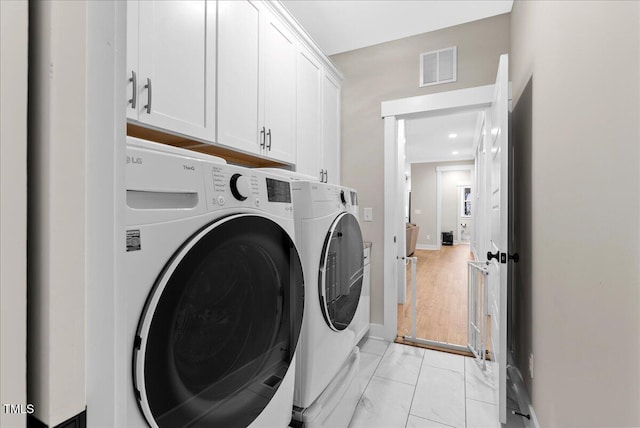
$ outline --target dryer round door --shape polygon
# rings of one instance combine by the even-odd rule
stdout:
[[[319,272],[319,288],[320,304],[325,320],[330,328],[336,331],[341,331],[348,327],[354,317],[360,298],[363,280],[364,264],[363,240],[359,224],[355,216],[350,213],[342,213],[333,222],[325,239],[321,257]]]
[[[290,236],[276,223],[263,217],[250,215],[235,215],[216,221],[197,232],[178,250],[159,276],[148,298],[139,322],[134,348],[133,377],[140,409],[151,426],[185,426],[246,427],[262,412],[276,392],[293,359],[302,323],[304,295],[302,267],[296,248]]]

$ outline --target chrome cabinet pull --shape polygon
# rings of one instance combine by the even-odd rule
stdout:
[[[261,138],[260,146],[261,148],[265,148],[266,143],[266,139],[265,134],[266,128],[263,126],[260,132],[260,140]]]
[[[324,182],[324,171],[322,168],[320,171],[320,181],[323,182]]]
[[[135,71],[131,71],[132,76],[128,79],[132,84],[132,98],[128,100],[130,104],[133,109],[137,108],[136,107],[137,101],[137,76]]]
[[[271,139],[272,133],[271,135],[271,130],[269,129],[266,135],[267,135],[268,138],[268,142],[267,147],[266,145],[267,150],[271,151]]]
[[[328,170],[325,170],[325,178],[324,182],[327,183],[328,183]]]
[[[143,87],[147,89],[148,89],[148,103],[144,107],[146,110],[147,114],[151,113],[152,93],[151,79],[147,77],[147,84]]]

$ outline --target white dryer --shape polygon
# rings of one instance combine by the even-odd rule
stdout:
[[[360,396],[358,382],[353,380],[358,369],[359,355],[356,348],[356,331],[352,323],[359,303],[363,281],[363,240],[357,216],[357,195],[355,190],[330,184],[305,181],[291,181],[296,222],[296,238],[300,252],[306,281],[305,312],[298,351],[294,403],[294,418],[303,422],[307,426],[330,426],[347,426]],[[339,422],[335,417],[336,413],[344,415]]]
[[[291,187],[289,182],[268,173],[228,165],[222,160],[135,139],[128,139],[127,155],[126,200],[127,249],[126,256],[126,285],[120,292],[126,307],[126,340],[130,369],[122,393],[127,395],[127,426],[285,427],[290,423],[294,388],[295,354],[302,323],[304,299],[303,270],[296,246]]]

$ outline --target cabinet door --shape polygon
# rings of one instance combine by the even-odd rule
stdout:
[[[215,134],[215,63],[216,5],[215,1],[140,1],[139,18],[139,69],[138,84],[143,90],[139,99],[139,121],[180,133],[213,141]]]
[[[306,49],[301,49],[297,56],[296,134],[296,171],[300,173],[321,178],[322,158],[322,134],[321,129],[322,111],[321,96],[323,72],[319,63]]]
[[[252,153],[260,153],[260,136],[261,118],[259,114],[259,40],[261,12],[259,4],[248,1],[231,0],[233,1],[219,1],[218,6],[218,134],[217,142]]]
[[[127,105],[126,110],[127,114],[127,118],[138,120],[138,114],[140,94],[142,85],[139,84],[139,77],[138,54],[139,56],[138,43],[139,13],[139,1],[127,1],[127,27],[126,46],[127,80],[126,93]]]
[[[339,145],[339,118],[340,88],[338,83],[330,76],[325,74],[323,80],[323,164],[324,168],[327,172],[327,183],[340,184],[339,167],[338,161],[340,148]]]
[[[292,33],[274,16],[265,10],[264,15],[262,39],[263,43],[263,61],[264,89],[262,93],[264,97],[264,125],[267,130],[267,135],[265,155],[284,162],[293,163],[295,159],[295,87],[296,79],[295,68],[296,44]]]

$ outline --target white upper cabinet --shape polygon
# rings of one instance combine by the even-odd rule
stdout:
[[[129,90],[136,95],[135,109],[133,105],[133,96],[129,94],[128,117],[143,124],[211,141],[215,140],[215,127],[216,7],[216,1],[152,1],[130,2],[128,9],[128,40]]]
[[[266,154],[270,157],[289,163],[295,163],[295,117],[296,95],[296,71],[295,58],[297,45],[292,33],[271,13],[264,13],[263,36],[264,44],[263,58],[264,118],[263,125],[266,129]]]
[[[220,1],[218,7],[218,36],[219,40],[218,51],[218,143],[256,154],[260,153],[262,139],[259,128],[262,119],[259,113],[259,75],[260,65],[259,42],[261,11],[258,3],[247,1]]]
[[[310,176],[315,176],[322,180],[324,176],[322,165],[322,88],[323,70],[318,60],[305,48],[301,48],[298,53],[297,58],[296,133],[297,147],[296,171]]]
[[[295,166],[296,171],[332,183],[338,183],[340,74],[298,24],[279,3],[256,0],[206,0],[195,1],[147,0],[142,1],[130,0],[127,4],[127,117],[129,121],[141,126],[180,135],[214,145],[222,145],[235,150]]]
[[[329,183],[340,184],[339,160],[340,140],[340,108],[340,84],[330,75],[325,73],[323,80],[323,122],[322,126],[323,132],[323,168],[325,172],[324,181]]]
[[[219,2],[218,45],[218,143],[256,154],[262,155],[287,163],[295,163],[295,63],[296,41],[292,34],[262,2],[232,0]]]

